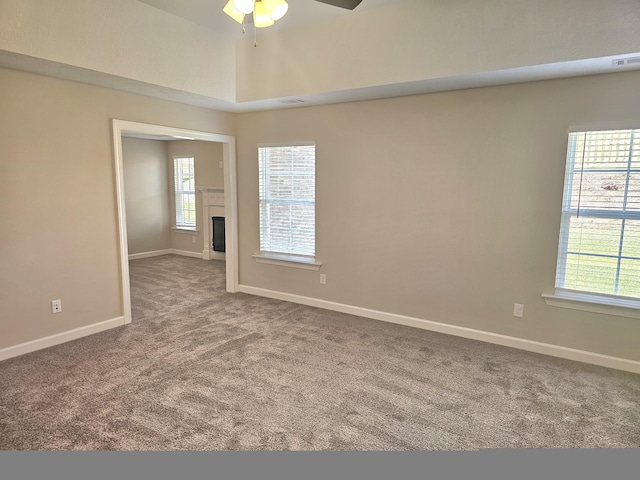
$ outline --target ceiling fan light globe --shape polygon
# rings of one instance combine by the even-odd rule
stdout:
[[[273,25],[274,21],[269,14],[269,12],[266,7],[262,1],[258,0],[255,4],[254,17],[254,24],[256,28],[264,28]]]
[[[288,9],[288,3],[284,0],[262,0],[266,7],[269,14],[274,21],[281,19],[286,13]]]
[[[284,0],[276,0],[276,4],[273,8],[271,12],[271,16],[274,20],[278,20],[280,19],[287,13],[288,9],[288,3]]]
[[[255,0],[232,0],[233,4],[234,7],[240,12],[244,14],[248,14],[252,12],[254,9]]]
[[[233,0],[229,0],[222,11],[228,15],[238,23],[242,24],[244,20],[245,14],[236,9],[233,3]]]

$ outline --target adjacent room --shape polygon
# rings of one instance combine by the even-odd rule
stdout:
[[[639,448],[640,439],[640,4],[635,0],[451,0],[250,0],[0,0],[0,301],[0,450],[472,450],[482,448]]]

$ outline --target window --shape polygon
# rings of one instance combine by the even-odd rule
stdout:
[[[555,288],[600,295],[640,299],[640,130],[623,130],[570,132],[568,145],[563,204]]]
[[[260,243],[261,256],[294,256],[299,261],[314,261],[315,253],[315,143],[280,146],[258,146],[259,172]]]
[[[174,181],[175,203],[175,226],[177,229],[196,230],[195,188],[194,157],[174,157]]]

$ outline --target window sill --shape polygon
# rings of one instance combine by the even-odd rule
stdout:
[[[260,254],[258,255],[251,255],[257,263],[261,263],[310,270],[318,270],[322,264],[313,258],[304,257],[292,255],[261,254]]]
[[[640,319],[640,301],[632,299],[602,295],[585,293],[558,289],[554,294],[542,294],[547,305],[552,306],[605,314],[624,317]]]
[[[188,234],[193,235],[197,235],[199,232],[199,230],[194,228],[194,229],[187,228],[183,227],[171,227],[171,230],[176,233]]]

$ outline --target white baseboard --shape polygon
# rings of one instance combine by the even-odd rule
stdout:
[[[436,322],[334,302],[243,285],[238,285],[238,291],[249,294],[282,300],[373,319],[432,331],[485,342],[566,359],[572,360],[635,373],[640,373],[640,362],[633,360],[610,356],[592,352],[518,338],[469,328]]]
[[[134,254],[129,254],[128,256],[129,260],[133,260],[137,259],[146,258],[165,255],[172,253],[171,249],[166,249],[162,250],[159,250],[155,251],[145,252]]]
[[[171,249],[169,253],[179,255],[196,258],[202,259],[203,257],[202,253],[173,249]]]
[[[164,255],[173,254],[191,257],[203,259],[202,253],[181,250],[175,249],[164,249],[166,250],[161,250],[132,254],[128,255],[128,259],[131,260],[160,256]]]
[[[70,330],[2,349],[0,349],[0,361],[15,357],[77,339],[126,324],[123,316]]]
[[[223,252],[221,252],[211,251],[209,255],[209,256],[211,260],[215,260],[226,261],[226,254]]]

